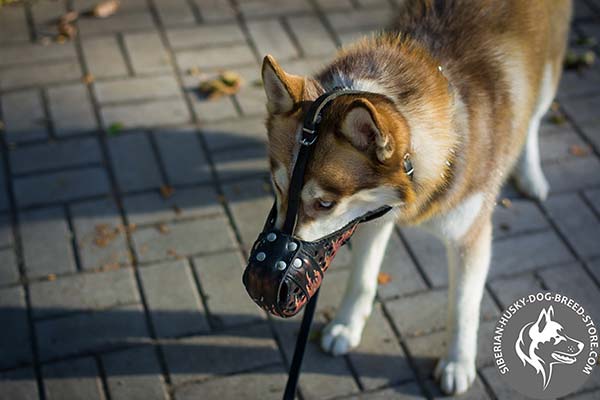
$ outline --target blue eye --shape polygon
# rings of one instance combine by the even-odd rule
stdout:
[[[316,204],[317,204],[317,208],[323,210],[327,210],[332,209],[336,202],[332,201],[318,200]]]

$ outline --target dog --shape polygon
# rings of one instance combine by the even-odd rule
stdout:
[[[540,372],[544,391],[550,382],[554,365],[559,364],[565,364],[569,365],[575,363],[577,355],[582,351],[584,344],[580,341],[570,337],[564,333],[565,329],[559,322],[553,320],[554,314],[554,310],[552,306],[547,309],[542,309],[537,320],[526,324],[520,331],[519,336],[515,344],[515,351],[525,367],[528,364],[536,370],[536,374]]]
[[[263,60],[262,77],[267,103],[268,160],[278,209],[276,225],[282,227],[291,172],[298,152],[302,118],[314,98],[335,88],[356,89],[365,93],[337,97],[329,106],[319,125],[319,139],[305,173],[295,235],[309,242],[335,231],[353,219],[387,204],[393,207],[394,215],[361,225],[352,240],[354,264],[345,295],[335,317],[323,331],[321,342],[323,350],[339,356],[358,345],[375,297],[378,273],[394,223],[420,226],[436,234],[445,244],[449,260],[448,349],[436,366],[435,375],[446,394],[464,393],[476,378],[475,365],[480,306],[490,260],[492,232],[491,217],[501,186],[512,173],[519,190],[533,199],[544,200],[550,190],[541,168],[538,141],[539,123],[553,100],[560,77],[571,15],[571,1],[470,0],[405,0],[391,28],[340,50],[336,57],[313,77],[288,74],[269,54]],[[411,176],[405,173],[404,163],[409,159],[414,171]]]

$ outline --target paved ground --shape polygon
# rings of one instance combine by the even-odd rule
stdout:
[[[0,10],[0,119],[4,120],[0,164],[0,399],[279,399],[299,322],[269,318],[251,303],[241,285],[243,259],[271,203],[264,143],[262,88],[257,85],[259,61],[267,51],[279,58],[287,69],[300,73],[313,70],[340,45],[384,23],[395,5],[387,0],[243,0],[127,0],[118,14],[106,20],[81,19],[77,40],[63,44],[40,44],[53,29],[47,23],[69,8],[83,9],[94,2],[76,1],[39,1],[29,6],[5,7]],[[554,192],[544,205],[521,199],[510,187],[505,190],[513,206],[496,210],[493,264],[485,296],[477,382],[465,399],[513,399],[517,396],[503,387],[491,363],[491,330],[500,310],[520,294],[542,289],[559,290],[595,307],[596,322],[600,324],[600,115],[600,67],[599,63],[583,73],[567,72],[558,99],[567,121],[560,125],[544,122],[541,141],[544,167]],[[335,358],[322,354],[314,342],[309,347],[300,386],[302,399],[347,398],[376,399],[438,397],[429,373],[442,349],[446,276],[442,246],[417,230],[396,230],[384,267],[393,280],[379,289],[378,302],[360,347],[347,357]],[[243,74],[248,84],[235,96],[212,102],[202,101],[195,89],[199,78],[188,73],[195,66],[205,73],[226,66]],[[350,248],[344,248],[324,283],[318,318],[321,323],[331,316],[347,278]],[[577,17],[571,41],[590,34],[600,42],[600,1],[577,0]],[[575,399],[600,398],[600,373],[596,373]]]

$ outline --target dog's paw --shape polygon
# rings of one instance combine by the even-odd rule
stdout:
[[[324,351],[336,356],[347,354],[350,350],[358,345],[360,341],[361,334],[360,330],[344,324],[333,321],[327,325],[323,331],[321,337],[321,346]]]
[[[436,367],[434,375],[437,380],[443,393],[450,395],[465,393],[474,381],[476,374],[475,363],[470,361],[453,361],[444,359],[440,359]]]
[[[536,173],[525,174],[521,176],[515,176],[515,182],[517,187],[520,192],[531,199],[535,199],[540,201],[544,201],[547,197],[550,189],[550,187],[545,177],[541,171]]]

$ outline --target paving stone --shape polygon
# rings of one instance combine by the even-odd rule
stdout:
[[[218,328],[229,327],[254,321],[264,319],[264,313],[252,302],[242,284],[241,278],[244,265],[241,255],[235,251],[222,254],[194,258],[194,266],[206,300],[206,304],[213,322]]]
[[[159,34],[154,32],[142,33],[138,33],[126,34],[124,38],[125,44],[130,57],[133,69],[136,74],[143,73],[148,73],[166,71],[171,71],[172,68],[170,59],[162,44]]]
[[[103,351],[119,346],[145,342],[149,341],[144,312],[142,305],[128,305],[91,313],[77,314],[65,317],[40,321],[36,322],[37,340],[41,361],[74,354]]]
[[[494,239],[501,238],[513,235],[539,230],[546,229],[550,226],[543,214],[533,201],[522,199],[516,199],[510,201],[510,207],[506,207],[499,205],[495,207],[493,217],[493,235]]]
[[[564,104],[567,99],[594,94],[597,94],[597,90],[595,89],[600,81],[600,68],[597,64],[589,68],[579,71],[564,71],[561,77],[557,94],[557,96],[561,104]]]
[[[536,293],[543,290],[540,280],[532,274],[531,274],[517,276],[492,280],[489,285],[496,298],[500,301],[503,310],[519,299],[530,294]]]
[[[600,290],[590,278],[590,277],[577,262],[567,264],[547,269],[540,271],[539,275],[544,282],[548,290],[568,296],[572,298],[583,306],[596,322],[600,320],[600,310],[597,306],[600,295]]]
[[[279,366],[268,367],[268,368],[223,378],[216,379],[205,383],[187,385],[175,391],[175,400],[194,400],[199,398],[212,399],[216,399],[220,398],[227,399],[259,399],[263,400],[276,399],[280,399],[284,391],[287,374],[283,367]]]
[[[223,186],[223,190],[236,225],[242,240],[246,248],[250,248],[256,239],[272,206],[273,202],[270,185],[265,181],[256,179],[231,184]]]
[[[5,90],[51,84],[61,82],[71,82],[80,80],[82,75],[80,66],[78,62],[73,60],[73,61],[46,63],[41,62],[35,65],[19,66],[3,69],[0,79],[0,89]]]
[[[494,243],[494,247],[492,255],[492,260],[489,272],[489,277],[507,276],[515,273],[529,271],[543,266],[554,265],[571,261],[573,258],[568,249],[554,232],[548,231],[498,241]]]
[[[262,144],[266,144],[267,140],[267,136],[263,118],[242,118],[244,119],[229,120],[216,123],[209,123],[202,126],[201,130],[211,151],[216,151],[236,147]]]
[[[150,347],[139,347],[110,353],[103,356],[102,361],[106,374],[107,382],[112,400],[159,400],[168,398],[161,374],[160,366],[154,350]]]
[[[373,28],[378,29],[390,22],[391,15],[388,9],[374,9],[372,10],[365,10],[346,12],[327,13],[326,15],[331,25],[337,32],[359,30],[366,28]]]
[[[208,336],[197,336],[170,342],[163,346],[165,357],[172,382],[177,385],[183,382],[191,380],[205,380],[211,377],[244,371],[281,362],[281,358],[275,341],[268,326],[262,324]]]
[[[4,211],[10,208],[9,200],[9,196],[8,185],[6,184],[4,164],[1,156],[0,158],[0,211]],[[5,229],[3,225],[4,225],[4,220],[0,215],[0,246],[2,245],[4,238]]]
[[[192,24],[196,22],[196,19],[188,1],[186,0],[160,0],[154,2],[162,23],[165,26],[179,26],[187,24]]]
[[[190,93],[189,96],[195,111],[198,120],[202,122],[210,122],[234,118],[238,116],[238,113],[232,96],[224,96],[218,99],[210,100],[206,98],[202,98],[196,93]]]
[[[280,15],[291,13],[296,13],[300,12],[311,11],[311,8],[309,4],[306,0],[247,0],[239,4],[241,13],[246,17],[249,18],[261,16]]]
[[[446,250],[444,245],[438,238],[422,229],[421,228],[402,228],[402,232],[409,246],[428,279],[434,287],[447,285],[448,280],[447,275],[447,269]]]
[[[567,191],[572,191],[582,189],[600,184],[600,174],[595,173],[600,169],[600,163],[596,157],[586,157],[559,164],[555,164],[546,166],[545,171],[546,176],[550,184],[551,193],[555,193]]]
[[[287,34],[279,20],[271,20],[252,22],[247,24],[250,36],[256,45],[260,55],[270,54],[277,59],[290,59],[298,56],[298,53],[293,43]],[[279,1],[277,6],[270,9],[280,9]]]
[[[0,359],[0,368],[4,369],[10,367],[14,367],[32,360],[26,303],[24,293],[21,287],[13,287],[0,290],[0,319],[6,327],[10,327],[10,329],[2,329],[0,332]]]
[[[234,238],[226,218],[220,216],[215,218],[182,222],[157,227],[138,229],[133,233],[134,242],[138,259],[142,262],[177,258],[184,256],[230,249],[234,248]]]
[[[39,398],[37,383],[33,369],[29,368],[24,368],[2,373],[0,375],[0,400],[38,400]]]
[[[600,258],[595,260],[587,263],[590,269],[592,274],[595,276],[596,280],[600,281]]]
[[[190,121],[190,117],[189,112],[182,98],[171,99],[155,100],[144,103],[102,107],[101,112],[105,126],[109,127],[114,124],[120,124],[125,128],[139,128],[160,126],[185,123]]]
[[[435,331],[443,329],[446,323],[447,299],[447,290],[434,290],[388,302],[386,304],[394,323],[402,335],[406,337],[419,336]],[[483,299],[481,305],[481,320],[487,320],[494,319],[499,316],[499,311],[488,294],[484,293]],[[420,310],[416,314],[414,310]]]
[[[248,146],[248,147],[232,149],[226,152],[216,153],[213,157],[214,162],[218,177],[222,180],[266,176],[270,173],[267,158],[265,146]]]
[[[372,392],[362,393],[348,398],[352,400],[422,400],[426,398],[423,394],[418,384],[413,382],[395,386],[394,387]]]
[[[123,76],[127,75],[128,72],[124,57],[116,37],[110,36],[102,36],[104,37],[82,38],[82,46],[84,55],[87,62],[88,69],[93,76],[100,78]]]
[[[128,218],[129,223],[139,225],[156,223],[180,219],[188,219],[192,217],[203,217],[223,214],[223,209],[216,192],[214,188],[210,187],[201,187],[203,188],[183,189],[176,189],[172,195],[166,199],[157,192],[144,194],[134,195],[125,197],[123,202]]]
[[[57,44],[51,44],[46,46],[38,44],[21,44],[0,47],[0,66],[2,67],[20,64],[30,64],[41,63],[46,65],[49,61],[63,60],[68,59],[76,59],[76,53],[73,43]]]
[[[16,257],[13,249],[8,248],[0,250],[0,285],[12,284],[18,282],[20,278]]]
[[[501,376],[496,366],[491,366],[481,370],[481,373],[489,386],[490,386],[498,400],[526,400],[530,398],[523,395],[518,392],[510,387]]]
[[[21,5],[17,4],[13,5],[7,4],[3,6],[2,12],[0,15],[0,43],[24,42],[29,40],[29,34],[25,12],[25,8]]]
[[[486,400],[491,399],[484,386],[480,379],[477,377],[472,385],[467,392],[458,396],[453,397],[449,397],[441,392],[437,383],[431,380],[425,383],[427,389],[432,395],[434,399],[447,399],[474,400]]]
[[[57,136],[64,136],[89,132],[97,129],[97,125],[95,117],[87,90],[85,86],[81,84],[74,84],[66,86],[62,86],[48,89],[48,93],[50,113],[53,120],[54,130]]]
[[[160,187],[162,182],[159,170],[155,159],[150,141],[147,134],[141,132],[131,134],[123,135],[110,139],[108,143],[112,158],[112,163],[120,189],[125,192]]]
[[[125,229],[119,216],[119,212],[113,200],[108,198],[84,202],[71,206],[71,213],[82,269],[112,268],[119,264],[127,264],[131,262],[126,240]]]
[[[98,101],[102,103],[154,99],[164,97],[179,97],[181,93],[177,82],[174,77],[170,75],[158,76],[134,78],[119,79],[97,82],[94,84]]]
[[[600,238],[600,222],[591,209],[587,206],[582,198],[576,194],[562,194],[564,195],[551,196],[543,203],[545,207],[563,235],[581,258],[589,258],[600,255],[600,246],[598,246],[598,238]]]
[[[593,209],[594,209],[597,214],[600,214],[600,189],[591,189],[593,190],[588,190],[584,192],[584,195]]]
[[[357,0],[357,4],[362,8],[381,7],[390,7],[390,2],[387,0]]]
[[[100,400],[104,398],[102,391],[102,385],[97,367],[92,357],[65,361],[43,366],[44,383],[47,400],[55,399],[59,400],[68,399],[96,399]]]
[[[329,33],[325,28],[318,17],[314,16],[303,16],[299,17],[292,17],[287,20],[293,33],[298,40],[298,42],[305,56],[332,56],[336,50],[336,45]]]
[[[582,130],[584,134],[592,143],[597,149],[600,149],[600,133],[598,133],[597,127],[600,122],[600,118],[596,111],[600,103],[600,96],[596,96],[592,97],[588,97],[561,101],[561,105],[571,117],[575,119],[575,124]],[[589,81],[585,84],[590,85]]]
[[[231,3],[227,0],[192,0],[193,3],[199,8],[202,20],[207,22],[226,21],[236,19],[236,12]]]
[[[83,36],[99,34],[105,34],[121,32],[126,32],[149,29],[154,27],[152,17],[147,10],[142,10],[135,12],[123,12],[121,10],[109,18],[89,18],[83,19],[78,22],[78,26],[82,35]]]
[[[100,163],[102,159],[100,147],[96,138],[85,138],[66,141],[54,142],[38,145],[17,147],[16,149],[10,152],[11,169],[13,174],[20,174],[40,171],[41,172],[51,169],[70,167],[74,167],[91,163]]]
[[[46,318],[76,312],[83,312],[109,308],[117,306],[140,302],[132,269],[125,268],[118,270],[88,274],[80,274],[64,277],[51,281],[35,282],[30,285],[31,304],[33,309],[34,318]]]
[[[262,141],[266,140],[266,131],[264,122],[266,113],[266,97],[264,89],[262,85],[262,79],[260,76],[260,69],[256,66],[236,68],[236,72],[241,75],[244,80],[247,84],[242,86],[235,96],[236,99],[243,114],[247,116],[254,115],[260,115],[259,125],[260,127],[259,134],[257,138]]]
[[[28,277],[49,275],[47,274],[75,271],[75,264],[71,242],[72,234],[68,226],[63,208],[48,208],[24,212],[20,216],[20,230],[23,249],[23,255]]]
[[[156,333],[158,337],[170,337],[207,331],[209,330],[205,311],[194,283],[194,279],[190,269],[191,268],[186,260],[178,260],[170,262],[145,267],[140,270],[141,279],[144,287],[144,291]]]
[[[13,242],[13,235],[11,223],[10,219],[8,215],[0,215],[0,247],[12,246]]]
[[[38,90],[29,90],[5,94],[1,97],[6,139],[11,142],[18,141],[24,141],[45,138],[48,131],[46,118],[40,94]]]
[[[392,330],[385,319],[380,307],[376,305],[365,327],[360,345],[349,354],[350,361],[357,374],[362,387],[367,390],[392,385],[396,383],[413,379],[414,377],[406,356],[395,338]]]
[[[247,44],[240,44],[227,47],[209,48],[204,49],[179,51],[176,58],[180,69],[187,70],[194,67],[198,67],[202,70],[221,67],[228,67],[246,64],[252,64],[256,62],[253,54]]]
[[[180,29],[172,29],[167,32],[170,44],[175,49],[206,46],[223,45],[245,42],[245,37],[238,24],[219,24],[217,25],[210,25],[191,27]]]
[[[573,148],[579,148],[584,152],[591,153],[592,149],[581,138],[574,130],[570,124],[556,125],[542,124],[540,131],[540,154],[543,164],[555,162],[559,162],[581,157],[581,155],[573,154]]]
[[[340,43],[341,47],[344,47],[352,44],[360,40],[369,35],[373,34],[374,30],[373,28],[369,29],[370,28],[362,28],[357,31],[353,31],[337,33],[337,36]]]
[[[95,167],[91,167],[60,172],[43,174],[14,179],[14,190],[17,203],[20,207],[25,207],[53,202],[63,202],[108,193],[110,189],[106,172],[103,168]],[[41,192],[45,196],[40,196]]]
[[[388,274],[391,279],[389,283],[385,284],[380,284],[378,288],[378,293],[381,298],[389,298],[422,290],[426,288],[426,286],[410,256],[406,248],[400,239],[397,232],[394,232],[390,238],[382,264],[381,271]]]
[[[169,182],[176,185],[181,184],[204,183],[212,181],[212,177],[211,170],[198,138],[198,134],[196,129],[188,127],[176,127],[172,128],[159,130],[154,132],[154,136],[167,176]]]

